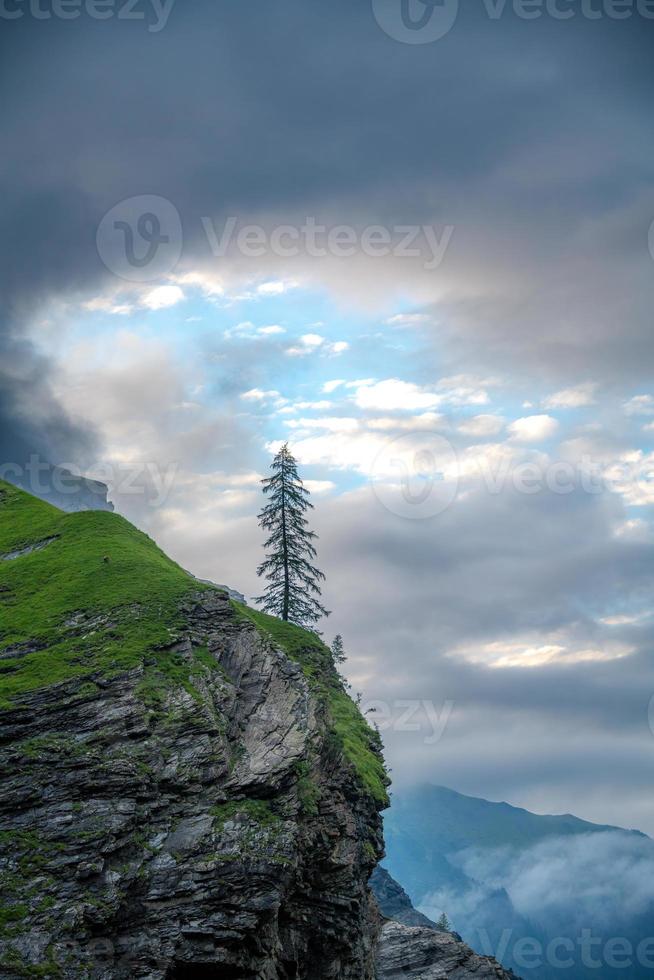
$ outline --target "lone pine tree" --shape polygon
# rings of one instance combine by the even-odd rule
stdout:
[[[269,534],[264,546],[268,554],[257,570],[257,574],[264,577],[268,583],[262,596],[255,598],[264,610],[301,626],[309,626],[329,614],[320,601],[321,591],[319,583],[325,579],[324,575],[312,562],[318,557],[313,542],[318,536],[309,529],[305,513],[314,506],[309,501],[309,492],[304,486],[297,472],[297,463],[286,443],[276,455],[271,465],[272,475],[262,481],[264,493],[269,501],[258,516],[260,526]]]

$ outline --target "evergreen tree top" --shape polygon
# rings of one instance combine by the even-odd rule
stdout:
[[[299,476],[296,461],[287,442],[275,454],[271,464],[272,475],[262,480],[262,490],[268,501],[259,515],[259,525],[270,534],[264,544],[268,555],[256,571],[268,581],[264,594],[256,599],[265,610],[300,625],[308,626],[329,613],[319,601],[321,590],[319,584],[326,577],[313,563],[318,554],[313,543],[318,537],[309,527],[305,512],[313,508],[308,491]]]

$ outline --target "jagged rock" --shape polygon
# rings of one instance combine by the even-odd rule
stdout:
[[[380,910],[384,917],[395,920],[406,925],[419,926],[434,929],[439,928],[434,922],[414,908],[410,898],[402,887],[388,872],[385,868],[378,866],[373,873],[370,880],[370,885]]]
[[[477,955],[453,934],[431,928],[409,926],[393,921],[386,921],[383,926],[377,952],[376,971],[376,980],[517,980],[512,973],[503,969],[494,959]]]
[[[247,599],[243,594],[227,585],[216,583],[211,580],[202,578],[195,576],[192,572],[185,570],[187,574],[192,576],[199,582],[206,585],[212,586],[225,592],[234,600],[244,605],[247,605]]]

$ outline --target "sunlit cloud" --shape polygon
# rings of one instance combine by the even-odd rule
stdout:
[[[173,285],[163,285],[155,288],[145,293],[141,299],[141,304],[151,310],[155,311],[176,305],[185,299],[185,295],[183,291],[179,286]]]
[[[533,443],[542,441],[551,438],[557,431],[559,427],[558,421],[550,416],[546,415],[534,415],[520,418],[509,424],[508,429],[513,439],[519,442]]]

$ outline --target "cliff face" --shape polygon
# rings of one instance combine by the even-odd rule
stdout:
[[[394,920],[405,925],[420,926],[431,929],[438,929],[437,924],[415,909],[407,893],[397,881],[393,879],[385,868],[378,866],[374,871],[370,880],[370,885],[380,911],[385,918]]]
[[[385,805],[385,778],[377,740],[341,687],[326,648],[311,634],[239,606],[216,589],[202,588],[115,514],[63,514],[5,485],[0,494],[0,977],[199,978],[234,980],[372,980],[379,922],[366,882],[382,851],[379,810]]]

